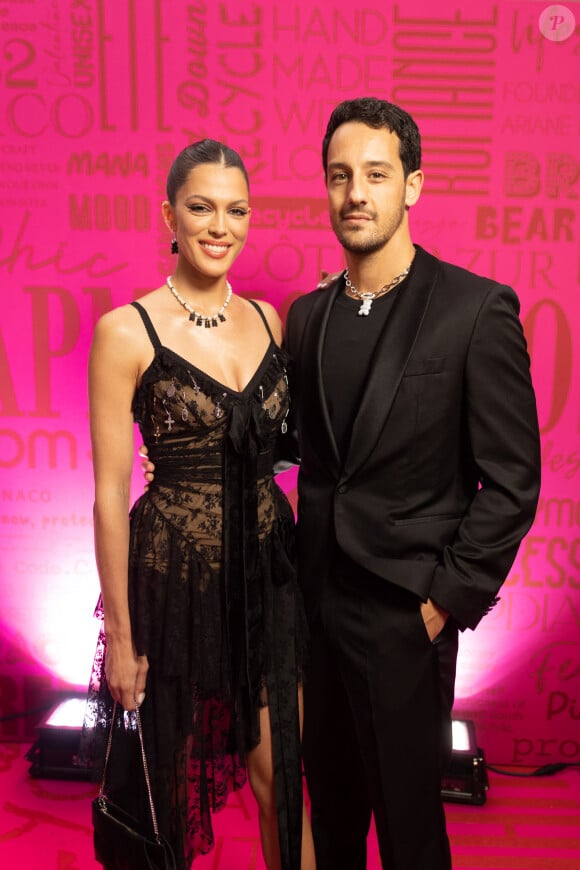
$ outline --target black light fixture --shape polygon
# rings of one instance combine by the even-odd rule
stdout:
[[[485,759],[483,751],[477,744],[473,720],[452,719],[452,756],[451,761],[443,776],[441,794],[444,801],[477,805],[485,805],[488,780]]]
[[[43,717],[37,726],[38,737],[25,756],[31,763],[29,770],[30,775],[36,778],[53,779],[70,779],[81,780],[90,778],[90,771],[75,764],[78,753],[86,702],[86,693],[82,695],[75,694],[62,698],[53,705]]]

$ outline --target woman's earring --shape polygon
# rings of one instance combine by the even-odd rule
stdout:
[[[175,234],[174,235],[171,242],[171,253],[173,254],[177,254],[179,250],[178,245],[178,243]]]

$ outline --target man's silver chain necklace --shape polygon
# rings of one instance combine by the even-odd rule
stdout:
[[[368,316],[370,312],[373,301],[379,296],[387,292],[403,280],[408,274],[411,268],[412,260],[405,269],[377,291],[373,292],[362,292],[357,289],[350,280],[348,273],[348,269],[346,269],[344,275],[346,287],[351,294],[363,302],[357,312],[358,316]]]

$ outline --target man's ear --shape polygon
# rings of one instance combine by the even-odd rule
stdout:
[[[424,178],[423,172],[420,169],[410,173],[405,180],[406,188],[406,193],[405,202],[406,206],[410,207],[416,204],[419,199],[422,189]]]

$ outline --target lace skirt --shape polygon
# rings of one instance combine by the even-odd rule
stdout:
[[[214,843],[210,813],[224,807],[229,793],[246,782],[245,754],[260,742],[259,708],[269,705],[275,766],[286,768],[275,787],[283,865],[291,866],[283,855],[296,851],[301,822],[302,784],[298,727],[297,686],[301,680],[307,640],[306,622],[294,567],[294,527],[292,514],[284,509],[260,545],[253,575],[242,578],[242,594],[229,601],[224,593],[223,567],[210,564],[181,530],[160,511],[148,493],[137,502],[131,513],[129,601],[136,652],[149,656],[146,699],[140,710],[159,826],[174,846],[180,870],[188,869],[196,855],[208,852]],[[108,776],[115,798],[131,812],[147,813],[147,807],[133,715],[121,712],[118,717]],[[91,676],[79,763],[91,766],[98,779],[113,712],[104,672],[105,635],[101,628]],[[100,601],[95,615],[102,617]]]

